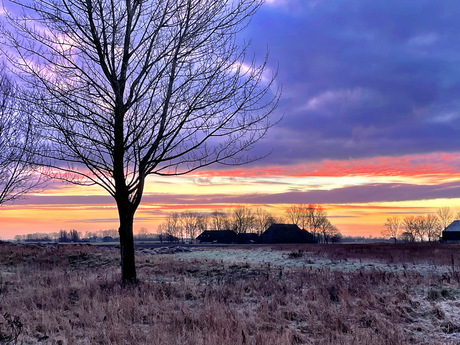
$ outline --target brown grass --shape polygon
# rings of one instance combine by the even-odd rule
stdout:
[[[380,270],[360,270],[353,272],[344,272],[322,267],[285,268],[198,260],[179,261],[173,256],[138,255],[137,262],[141,284],[124,289],[119,285],[118,250],[89,246],[60,246],[43,248],[2,243],[0,247],[0,326],[0,335],[10,332],[4,314],[18,318],[22,324],[21,333],[17,339],[17,344],[141,344],[222,345],[257,344],[263,345],[314,344],[458,344],[460,337],[460,323],[453,313],[460,305],[460,278],[455,266],[456,256],[452,268],[438,273],[422,274],[414,270],[397,273]],[[307,251],[338,260],[360,259],[365,260],[385,260],[385,254],[393,256],[393,262],[416,264],[427,260],[421,255],[431,255],[430,260],[439,265],[451,265],[449,256],[457,254],[458,246],[410,246],[362,245],[334,245],[330,246],[289,246],[292,252]]]
[[[425,263],[435,265],[454,265],[460,267],[460,247],[457,245],[439,243],[435,242],[431,243],[426,242],[424,243],[399,243],[395,244],[391,243],[353,244],[339,244],[291,245],[283,245],[271,246],[275,250],[290,250],[294,253],[313,253],[315,256],[328,258],[334,260],[348,260],[352,259],[363,260],[370,260],[378,262],[390,264],[394,263],[417,264]]]

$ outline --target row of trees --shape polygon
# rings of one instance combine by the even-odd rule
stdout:
[[[382,231],[382,235],[395,239],[395,241],[399,238],[404,241],[412,242],[417,241],[423,242],[424,241],[437,241],[441,236],[442,231],[446,229],[449,224],[456,218],[460,219],[460,213],[455,214],[449,207],[441,207],[434,214],[418,215],[419,216],[410,215],[403,218],[396,216],[387,218]]]
[[[21,235],[17,235],[13,238],[19,242],[60,242],[64,243],[69,242],[101,242],[105,240],[116,240],[119,238],[118,231],[113,229],[95,231],[93,232],[87,232],[84,234],[74,229],[68,230],[60,230],[59,232],[45,233],[33,233]]]
[[[255,233],[260,235],[274,223],[283,223],[287,222],[295,224],[302,228],[310,231],[319,242],[336,242],[340,240],[341,234],[331,223],[327,217],[327,213],[322,206],[313,204],[307,205],[295,205],[286,210],[285,217],[278,217],[260,207],[252,208],[244,206],[229,210],[215,210],[210,213],[202,213],[189,210],[182,212],[171,213],[166,219],[166,221],[158,226],[157,234],[152,234],[143,226],[134,237],[140,240],[145,239],[153,239],[168,242],[178,241],[183,242],[187,240],[194,239],[202,232],[206,230],[232,230],[238,233]],[[15,236],[16,241],[41,241],[74,242],[84,241],[99,242],[107,239],[114,240],[119,238],[118,231],[112,229],[93,232],[86,232],[84,235],[76,230],[72,229],[51,233],[35,233]]]
[[[180,241],[187,239],[194,239],[202,232],[206,230],[232,230],[238,233],[254,233],[261,234],[273,224],[278,222],[282,222],[282,219],[277,217],[260,207],[254,209],[244,206],[229,210],[215,210],[209,214],[187,211],[179,213],[173,213],[168,216],[165,222],[158,226],[158,233],[164,238],[176,238]]]
[[[287,209],[285,217],[278,217],[262,208],[239,207],[232,210],[215,210],[211,213],[207,214],[190,211],[185,211],[181,213],[173,213],[168,216],[165,222],[159,225],[158,232],[162,238],[169,239],[176,239],[180,241],[187,239],[194,239],[202,232],[206,230],[232,230],[238,233],[255,233],[260,235],[270,227],[273,223],[284,223],[286,222],[298,225],[302,229],[310,231],[319,242],[330,242],[339,241],[341,235],[339,231],[330,221],[327,217],[327,212],[321,205],[313,204],[301,204],[299,205],[294,205]]]

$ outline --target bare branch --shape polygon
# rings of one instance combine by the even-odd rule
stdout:
[[[37,150],[36,133],[31,118],[25,116],[23,111],[22,104],[15,99],[16,91],[14,86],[3,72],[0,76],[0,205],[5,203],[12,202],[40,185],[42,181],[42,176],[35,169],[33,163],[33,157]]]

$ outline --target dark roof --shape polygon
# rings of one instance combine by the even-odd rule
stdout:
[[[460,220],[456,220],[452,222],[444,231],[449,232],[460,232]]]
[[[300,229],[297,225],[293,224],[273,224],[261,235],[261,239],[262,243],[317,243],[313,235],[307,231]]]
[[[442,230],[442,235],[441,240],[444,241],[451,241],[460,242],[460,220],[454,220],[443,232]]]
[[[196,238],[198,241],[203,242],[228,243],[232,243],[235,239],[237,235],[234,231],[230,230],[207,230],[202,233]]]

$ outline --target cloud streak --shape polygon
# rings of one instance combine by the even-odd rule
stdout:
[[[460,194],[460,181],[433,185],[421,185],[397,183],[379,183],[356,186],[350,186],[328,190],[294,191],[272,194],[255,193],[234,195],[218,194],[191,195],[185,194],[148,194],[144,196],[142,206],[163,205],[178,205],[170,208],[182,209],[187,208],[225,208],[240,204],[292,204],[303,203],[336,204],[375,203],[448,198],[457,198]],[[69,207],[81,205],[107,205],[112,206],[113,202],[110,197],[100,196],[77,197],[65,196],[32,196],[21,202],[28,205],[49,205],[63,207]]]
[[[286,177],[330,177],[363,176],[386,177],[412,177],[425,180],[427,183],[430,179],[438,183],[446,179],[460,178],[460,153],[432,153],[428,154],[419,154],[393,157],[387,156],[357,159],[335,160],[324,160],[316,162],[309,162],[290,165],[277,165],[257,166],[250,169],[239,168],[230,170],[220,169],[198,171],[193,175],[198,176],[200,182],[202,178],[209,185],[213,184],[213,177]]]

